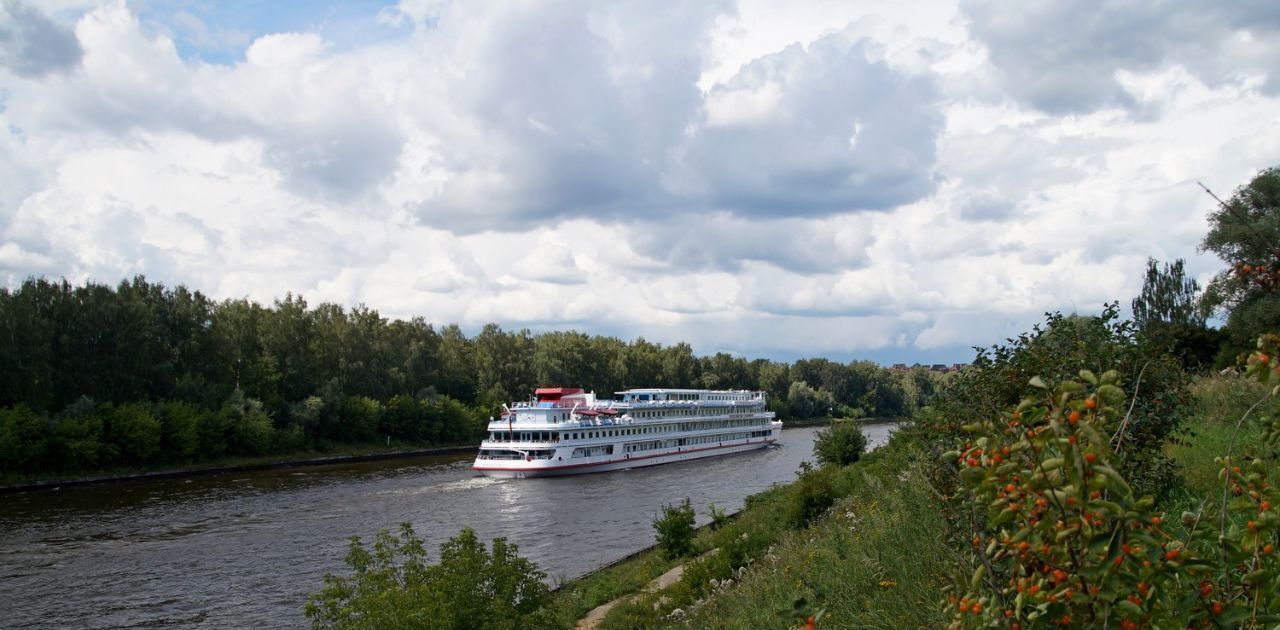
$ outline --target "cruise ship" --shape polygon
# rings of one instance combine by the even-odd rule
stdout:
[[[769,447],[778,441],[783,423],[765,408],[766,397],[763,391],[637,388],[616,392],[618,399],[604,400],[579,388],[537,388],[533,399],[506,407],[501,418],[492,419],[472,469],[492,477],[523,478],[600,472],[663,464]]]

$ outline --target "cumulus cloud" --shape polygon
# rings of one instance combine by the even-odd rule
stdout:
[[[629,223],[624,231],[633,247],[656,264],[650,270],[659,273],[669,273],[674,270],[742,271],[747,263],[758,262],[797,272],[829,272],[866,266],[870,262],[867,251],[874,241],[871,224],[866,217],[854,214],[818,220],[794,218],[758,219],[719,213],[705,216],[696,215],[674,221]]]
[[[1012,0],[965,0],[961,5],[973,36],[985,45],[1006,93],[1039,109],[1053,113],[1081,113],[1109,107],[1134,108],[1138,103],[1116,76],[1121,71],[1150,72],[1171,64],[1184,65],[1205,83],[1246,82],[1258,77],[1269,94],[1280,94],[1280,5],[1262,0],[1239,2],[1215,2],[1211,0],[1185,0],[1164,3],[1130,2],[1095,3],[1084,0],[1059,0],[1029,4]]]
[[[867,40],[849,41],[844,33],[834,33],[805,46],[794,44],[782,51],[753,60],[728,81],[713,87],[708,95],[705,122],[680,149],[679,165],[689,171],[676,170],[669,178],[677,190],[736,213],[751,216],[820,216],[855,210],[883,210],[922,198],[933,189],[936,139],[943,122],[933,85],[927,77],[906,75],[869,57]]]
[[[218,142],[252,139],[261,143],[268,164],[281,174],[285,184],[304,196],[351,202],[370,194],[394,169],[404,140],[386,100],[367,88],[366,59],[356,56],[337,58],[324,55],[324,42],[315,34],[274,34],[261,37],[246,50],[246,62],[230,66],[183,62],[172,40],[162,34],[150,34],[123,3],[109,4],[86,14],[77,25],[77,36],[84,46],[83,71],[68,79],[27,94],[12,105],[23,125],[36,125],[80,136],[105,133],[123,138],[135,133],[183,133]]]
[[[1194,255],[1210,204],[1194,181],[1225,191],[1280,159],[1280,127],[1273,90],[1276,15],[1270,4],[1177,5],[1161,16],[1135,5],[1107,5],[1096,22],[1069,3],[1028,7],[922,0],[776,8],[770,3],[637,2],[464,3],[407,0],[367,18],[368,38],[354,43],[319,27],[207,41],[220,63],[189,54],[191,42],[239,28],[204,10],[201,20],[136,13],[120,0],[46,10],[80,51],[72,62],[23,75],[6,64],[0,100],[0,280],[10,287],[32,273],[109,281],[136,273],[214,294],[268,301],[287,292],[441,323],[583,330],[783,359],[808,354],[949,363],[1032,324],[1044,310],[1086,311],[1137,292],[1145,257],[1186,258],[1192,274],[1212,274],[1217,263]],[[1187,7],[1205,8],[1205,32],[1182,31]],[[32,21],[29,5],[7,0],[3,25],[12,33],[15,13]],[[74,34],[56,22],[78,13]]]
[[[574,216],[621,216],[661,211],[659,180],[668,150],[679,141],[701,102],[697,82],[708,23],[728,8],[726,3],[687,2],[667,4],[658,12],[647,2],[588,3],[572,2],[547,5],[497,6],[470,16],[476,5],[453,5],[445,10],[423,44],[452,58],[457,76],[466,76],[440,97],[447,99],[449,124],[422,122],[445,148],[436,162],[448,175],[439,193],[416,202],[415,209],[426,224],[464,229],[513,229],[541,221]]]
[[[37,78],[53,73],[67,71],[77,66],[81,60],[82,49],[73,32],[51,20],[38,10],[19,0],[3,0],[0,4],[0,66],[22,77]]]

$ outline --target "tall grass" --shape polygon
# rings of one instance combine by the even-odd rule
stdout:
[[[1221,487],[1218,477],[1220,468],[1214,459],[1227,454],[1238,423],[1251,406],[1265,397],[1270,387],[1250,379],[1218,375],[1198,378],[1191,386],[1196,405],[1185,424],[1190,433],[1178,443],[1171,443],[1167,449],[1170,456],[1180,465],[1186,492],[1197,497],[1207,496]],[[1235,453],[1240,453],[1256,441],[1259,432],[1254,423],[1246,420],[1235,437]],[[1273,398],[1256,408],[1250,418],[1280,410],[1280,402]]]
[[[700,552],[716,547],[720,551],[688,562],[682,582],[659,593],[643,595],[610,611],[605,628],[795,628],[809,615],[819,614],[818,627],[897,628],[944,627],[942,587],[952,582],[960,552],[948,538],[949,529],[925,473],[930,462],[913,434],[901,431],[889,444],[850,466],[825,471],[822,486],[838,497],[833,506],[809,525],[799,527],[793,509],[807,483],[775,488],[751,499],[745,511],[718,532],[701,532],[697,545]],[[1242,414],[1267,393],[1267,387],[1242,378],[1214,376],[1198,379],[1191,388],[1197,402],[1185,424],[1189,430],[1182,440],[1168,446],[1168,454],[1180,465],[1183,487],[1165,503],[1172,515],[1213,499],[1221,490],[1215,458],[1225,454]],[[581,614],[608,594],[633,591],[672,564],[649,559],[630,576],[593,576],[596,586],[576,585],[569,609]],[[1236,453],[1246,451],[1259,435],[1252,423],[1246,422],[1235,437]],[[1280,402],[1269,400],[1253,413],[1280,410]]]
[[[919,456],[905,435],[853,465],[836,470],[835,493],[844,497],[810,526],[798,530],[786,507],[802,484],[794,484],[759,499],[730,526],[717,533],[713,542],[720,551],[690,563],[679,585],[614,609],[605,622],[609,628],[645,628],[677,625],[698,628],[782,628],[798,626],[805,616],[822,612],[820,626],[887,628],[939,626],[941,587],[946,581],[952,557],[942,534],[947,528],[917,464]]]

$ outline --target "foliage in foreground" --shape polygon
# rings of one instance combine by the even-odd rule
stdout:
[[[867,440],[860,427],[853,421],[835,422],[830,426],[814,433],[814,455],[820,464],[830,466],[845,466],[856,462],[866,450]]]
[[[348,577],[326,574],[322,591],[311,596],[305,612],[315,628],[444,628],[455,629],[520,627],[548,599],[549,589],[542,581],[545,576],[533,563],[519,556],[517,546],[501,538],[494,539],[490,553],[469,528],[440,546],[440,563],[428,564],[423,543],[408,523],[402,524],[398,536],[384,529],[377,534],[371,551],[353,536],[345,562],[355,573]]]
[[[1122,627],[1211,627],[1268,624],[1280,621],[1275,547],[1280,520],[1275,461],[1280,441],[1280,420],[1273,415],[1262,422],[1266,454],[1222,458],[1223,500],[1181,515],[1182,536],[1156,508],[1151,496],[1138,497],[1117,468],[1113,439],[1124,434],[1127,400],[1114,370],[1100,376],[1082,370],[1081,382],[1065,380],[1052,389],[1039,377],[1030,381],[1035,391],[1014,408],[962,427],[971,436],[962,449],[943,455],[958,466],[962,488],[956,508],[969,523],[975,568],[967,583],[958,584],[946,603],[954,626],[1115,625]],[[1265,350],[1253,358],[1250,373],[1266,380],[1273,367],[1271,355]]]
[[[1047,323],[991,349],[979,351],[972,368],[961,372],[946,393],[917,418],[939,445],[953,444],[966,438],[961,426],[978,418],[994,418],[1023,399],[1027,383],[1036,376],[1051,383],[1074,379],[1082,369],[1098,374],[1115,369],[1123,381],[1131,384],[1134,394],[1126,411],[1129,417],[1116,441],[1120,445],[1115,465],[1140,494],[1163,495],[1178,485],[1176,469],[1163,450],[1168,441],[1178,439],[1190,404],[1189,379],[1177,359],[1166,354],[1163,348],[1143,343],[1136,335],[1132,323],[1120,320],[1117,304],[1109,304],[1099,316],[1066,316],[1056,313],[1047,314]]]

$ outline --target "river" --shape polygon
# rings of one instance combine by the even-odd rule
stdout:
[[[439,543],[470,526],[484,542],[505,536],[559,584],[653,544],[652,521],[662,505],[690,498],[703,524],[708,503],[736,512],[747,496],[793,479],[801,461],[812,459],[813,428],[784,429],[779,446],[765,450],[627,471],[547,479],[493,480],[470,471],[471,458],[416,458],[73,487],[0,496],[0,627],[49,628],[224,627],[305,627],[303,608],[309,593],[319,590],[325,572],[346,573],[342,559],[351,534],[370,540],[377,531],[410,521],[435,558]],[[878,424],[863,426],[872,446],[885,442],[894,425]]]

